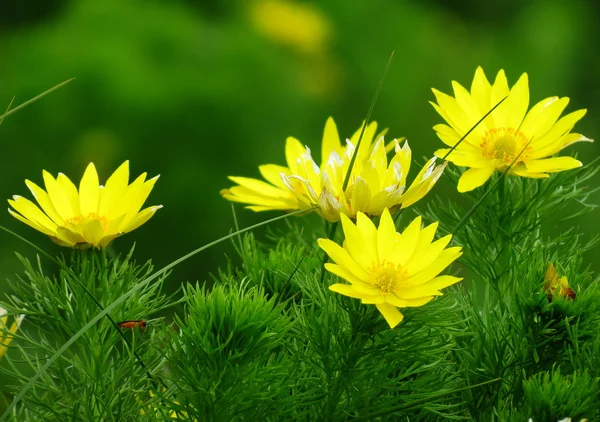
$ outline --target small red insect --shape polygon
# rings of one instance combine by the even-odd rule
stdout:
[[[122,328],[130,329],[139,328],[144,331],[147,327],[147,322],[144,320],[125,320],[127,321],[122,321],[117,323],[118,326]]]

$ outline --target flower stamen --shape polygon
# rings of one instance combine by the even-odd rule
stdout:
[[[480,145],[482,149],[482,154],[484,158],[495,159],[509,165],[513,162],[525,147],[527,143],[527,139],[525,135],[517,129],[510,127],[502,127],[500,128],[493,128],[488,130],[483,137]],[[523,161],[528,152],[526,149],[519,158],[519,161]]]
[[[395,265],[385,260],[372,265],[369,272],[372,274],[371,280],[371,284],[379,288],[383,294],[390,294],[399,289],[401,283],[406,277],[405,271],[403,269],[400,265]]]

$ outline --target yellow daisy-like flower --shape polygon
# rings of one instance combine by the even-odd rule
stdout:
[[[359,211],[372,216],[380,216],[384,208],[394,209],[408,207],[424,197],[432,188],[443,172],[445,165],[435,166],[435,156],[424,166],[411,185],[406,189],[406,180],[411,164],[411,150],[406,141],[401,148],[397,138],[385,147],[382,133],[376,136],[377,125],[374,121],[366,127],[346,189],[343,189],[344,181],[360,136],[360,129],[342,146],[334,120],[329,118],[326,124],[322,144],[322,162],[319,167],[312,158],[311,150],[292,137],[287,139],[285,154],[288,167],[269,164],[258,167],[261,173],[268,182],[242,177],[229,177],[238,185],[220,192],[228,200],[250,204],[249,208],[255,211],[274,210],[294,211],[315,209],[327,221],[339,221],[341,213],[353,219]],[[393,156],[388,160],[386,153],[393,149]]]
[[[394,223],[389,211],[385,208],[378,228],[364,213],[358,213],[356,226],[344,215],[341,219],[345,236],[343,247],[328,239],[319,239],[318,244],[334,262],[325,264],[327,270],[348,281],[350,284],[332,284],[329,289],[349,297],[361,299],[364,304],[375,304],[392,329],[403,320],[403,316],[397,308],[423,306],[442,292],[438,291],[463,279],[447,275],[438,276],[442,271],[462,254],[461,247],[446,248],[451,239],[451,234],[433,242],[438,222],[421,229],[421,217],[416,217],[401,234],[396,231]]]
[[[496,170],[503,171],[515,161],[508,173],[529,178],[546,178],[551,173],[580,167],[583,163],[571,157],[550,157],[573,143],[591,140],[580,134],[570,132],[574,126],[585,114],[587,110],[578,110],[559,118],[568,103],[570,98],[549,97],[539,102],[528,111],[529,103],[528,77],[525,72],[510,90],[503,70],[499,71],[492,86],[489,82],[480,66],[476,71],[470,92],[456,82],[452,82],[454,97],[432,89],[438,104],[431,103],[448,124],[439,124],[433,127],[439,138],[451,148],[488,112],[503,98],[508,97],[446,158],[456,165],[470,167],[460,178],[458,188],[460,192],[470,191],[484,184]],[[439,157],[444,157],[451,149],[440,149],[434,153]]]
[[[129,163],[127,160],[113,173],[104,186],[100,185],[98,175],[93,163],[89,164],[82,178],[78,188],[61,172],[56,179],[49,173],[43,170],[43,177],[46,191],[29,180],[25,182],[41,209],[28,199],[17,195],[8,201],[13,210],[9,209],[9,213],[22,222],[47,235],[56,243],[62,246],[75,247],[84,249],[91,247],[104,248],[115,238],[133,230],[148,221],[161,206],[153,206],[140,210],[159,176],[146,181],[146,172],[139,176],[133,183],[129,184]]]
[[[13,339],[15,334],[20,326],[24,318],[24,315],[17,316],[9,328],[7,324],[8,318],[7,311],[3,308],[0,307],[0,357],[1,359],[7,350],[9,345]]]
[[[571,287],[566,276],[559,277],[553,264],[549,262],[548,264],[544,279],[545,280],[544,289],[548,295],[548,301],[551,302],[554,294],[557,294],[558,297],[567,297],[573,301],[576,297],[576,293]]]

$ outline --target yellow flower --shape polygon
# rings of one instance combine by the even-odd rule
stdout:
[[[382,133],[376,136],[377,125],[374,121],[367,126],[357,154],[346,189],[342,186],[360,135],[360,129],[342,146],[335,123],[330,117],[326,123],[322,144],[322,162],[319,167],[312,158],[311,150],[292,137],[287,139],[285,154],[288,167],[271,164],[260,166],[259,170],[268,183],[254,179],[239,177],[229,177],[238,185],[220,192],[228,200],[250,204],[249,208],[255,211],[274,210],[294,211],[315,209],[327,221],[339,221],[341,213],[353,219],[359,211],[372,216],[380,216],[384,208],[395,209],[408,207],[418,201],[429,192],[441,175],[446,165],[435,166],[435,157],[427,162],[409,188],[405,189],[411,162],[411,150],[406,141],[402,148],[396,138],[385,147]],[[393,154],[388,163],[387,152],[393,149]]]
[[[325,48],[332,32],[330,24],[326,17],[315,5],[293,1],[283,0],[254,0],[249,3],[250,20],[257,30],[266,36],[280,43],[285,44],[307,54],[321,53]]]
[[[146,181],[146,172],[139,176],[133,183],[129,184],[129,162],[125,161],[107,181],[105,186],[101,186],[93,163],[89,163],[78,188],[61,172],[56,179],[44,170],[43,177],[46,189],[45,191],[29,180],[25,182],[41,209],[28,199],[17,195],[7,202],[15,211],[9,209],[9,213],[22,222],[47,235],[56,243],[62,246],[82,248],[96,247],[101,248],[105,247],[115,238],[133,230],[148,221],[161,206],[153,206],[140,210],[159,176]]]
[[[492,86],[489,82],[480,66],[476,71],[470,92],[456,82],[452,81],[454,97],[445,94],[433,89],[438,104],[431,103],[448,124],[439,124],[433,127],[439,138],[451,148],[494,106],[507,95],[506,100],[485,119],[446,159],[457,165],[471,168],[461,176],[458,186],[459,192],[466,192],[483,185],[496,170],[503,171],[515,160],[516,161],[508,173],[529,178],[546,178],[551,173],[580,167],[583,163],[571,157],[550,157],[575,142],[591,140],[580,134],[570,132],[574,126],[585,114],[587,110],[578,110],[558,119],[568,103],[570,98],[549,97],[539,102],[528,111],[529,101],[528,77],[525,72],[510,90],[504,71],[500,69]],[[440,149],[434,153],[439,157],[444,157],[450,149]]]
[[[329,289],[349,297],[361,299],[364,304],[375,304],[392,329],[404,318],[397,307],[418,307],[426,304],[436,296],[442,294],[439,290],[460,281],[457,277],[446,275],[438,276],[442,271],[462,254],[461,247],[446,248],[451,239],[451,234],[433,242],[438,222],[421,229],[421,217],[415,218],[401,234],[396,232],[393,220],[387,208],[383,213],[378,228],[364,213],[358,213],[356,226],[346,217],[342,215],[342,222],[345,239],[343,247],[328,239],[319,239],[318,244],[335,263],[324,264],[327,270],[348,281],[350,284],[332,284]]]
[[[0,359],[6,353],[7,349],[24,318],[24,315],[17,316],[10,327],[7,326],[8,318],[6,310],[0,307]]]
[[[544,278],[545,282],[544,289],[548,295],[548,301],[551,302],[554,294],[556,293],[559,297],[566,297],[572,300],[576,299],[576,294],[574,290],[570,287],[568,280],[566,276],[559,277],[553,264],[548,262],[548,266]]]

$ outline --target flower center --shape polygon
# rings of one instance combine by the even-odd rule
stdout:
[[[384,261],[383,261],[373,265],[370,269],[371,277],[371,284],[379,288],[383,294],[389,294],[399,289],[401,283],[405,276],[405,272],[400,266]]]
[[[480,145],[483,150],[483,157],[498,160],[509,166],[520,154],[519,161],[523,161],[527,153],[529,148],[524,149],[528,141],[525,135],[521,132],[514,128],[507,127],[489,129],[483,137]]]
[[[108,227],[110,222],[107,217],[101,216],[96,213],[91,213],[86,216],[81,215],[72,217],[66,220],[65,221],[65,227],[70,224],[81,227],[85,227],[89,223],[94,220],[98,220],[105,231]]]

